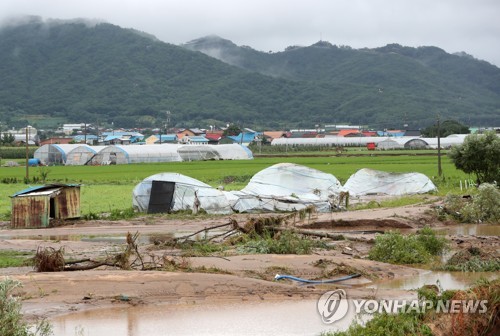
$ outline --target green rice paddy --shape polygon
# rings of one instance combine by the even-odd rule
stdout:
[[[442,157],[443,178],[437,180],[437,156],[428,156],[401,155],[403,156],[315,157],[290,157],[256,158],[252,160],[226,161],[205,161],[104,166],[73,166],[29,167],[29,177],[41,176],[42,170],[48,170],[47,183],[82,183],[81,196],[81,206],[82,214],[93,213],[109,212],[113,209],[123,209],[130,208],[132,204],[132,191],[135,185],[148,176],[163,172],[176,172],[195,178],[215,187],[222,185],[228,190],[235,190],[243,188],[252,176],[259,171],[277,163],[288,162],[304,165],[334,175],[343,183],[360,168],[370,168],[390,172],[419,172],[431,177],[439,189],[439,193],[444,195],[451,190],[459,188],[459,181],[470,177],[457,170],[447,157]],[[9,196],[28,187],[22,182],[26,172],[26,167],[0,167],[0,181],[9,178],[14,178],[21,182],[12,184],[0,183],[0,219],[8,219],[10,212],[10,200]]]

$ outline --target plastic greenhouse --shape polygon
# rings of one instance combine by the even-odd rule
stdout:
[[[239,160],[252,159],[253,155],[251,151],[244,146],[237,144],[228,144],[226,145],[186,145],[178,148],[178,152],[183,161],[213,160]]]
[[[40,147],[34,153],[34,158],[40,160],[43,164],[48,165],[52,165],[65,164],[67,158],[67,154],[72,150],[82,145],[80,144],[48,144]]]
[[[143,163],[154,162],[178,162],[182,160],[177,151],[181,145],[173,144],[164,144],[160,145],[129,145],[125,146],[117,145],[107,146],[94,156],[89,164],[95,165],[118,164]]]
[[[354,147],[365,147],[369,142],[377,144],[377,148],[392,149],[410,147],[417,144],[409,141],[418,140],[420,145],[424,145],[425,142],[430,148],[437,148],[437,138],[423,138],[407,136],[399,137],[349,137],[327,136],[323,138],[279,138],[272,140],[271,145],[304,146],[331,146]],[[465,138],[459,135],[454,135],[440,139],[442,148],[446,148],[454,145],[458,145],[462,144]],[[386,143],[381,145],[382,142]]]
[[[96,146],[80,145],[70,151],[67,155],[66,165],[85,165],[89,163],[95,155],[96,155],[102,150],[108,146]]]

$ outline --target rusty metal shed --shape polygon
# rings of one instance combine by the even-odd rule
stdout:
[[[51,184],[47,185],[29,188],[19,192],[11,196],[12,202],[11,227],[16,228],[43,228],[51,226],[51,221],[55,221],[80,217],[80,185],[72,184]]]

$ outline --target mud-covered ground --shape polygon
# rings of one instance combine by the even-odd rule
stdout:
[[[23,310],[29,317],[49,317],[74,311],[121,305],[152,305],[160,303],[191,303],[266,300],[287,300],[316,299],[327,290],[340,287],[349,288],[350,298],[370,298],[415,297],[415,292],[393,289],[379,289],[375,291],[367,285],[398,278],[418,276],[424,270],[368,260],[366,256],[377,232],[395,229],[405,232],[412,232],[426,225],[436,227],[444,225],[433,218],[434,204],[430,202],[425,204],[386,209],[375,209],[314,215],[303,220],[296,219],[288,220],[287,225],[296,229],[341,234],[347,239],[335,241],[324,239],[334,248],[317,250],[308,255],[243,254],[235,253],[222,256],[198,257],[180,257],[182,251],[151,242],[157,234],[182,236],[213,226],[226,223],[231,219],[241,222],[260,215],[238,215],[215,217],[208,219],[173,220],[166,216],[137,218],[125,221],[75,221],[59,227],[33,230],[11,230],[5,222],[0,224],[0,250],[10,250],[35,252],[40,247],[64,248],[66,259],[101,258],[124,251],[126,232],[139,233],[138,245],[141,253],[160,256],[167,254],[185,266],[167,271],[122,270],[105,266],[90,270],[70,272],[37,273],[30,267],[6,268],[0,270],[0,276],[7,275],[22,282]],[[477,245],[489,253],[498,254],[500,239],[496,236],[473,236],[454,235],[448,236],[455,250]],[[274,281],[275,274],[288,274],[309,279],[321,279],[338,277],[359,272],[361,277],[333,284],[305,285],[286,280]]]

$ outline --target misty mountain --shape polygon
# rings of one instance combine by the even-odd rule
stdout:
[[[338,96],[342,110],[360,118],[371,113],[383,114],[392,108],[385,104],[392,100],[400,111],[399,116],[414,124],[420,118],[431,119],[437,115],[461,120],[468,124],[500,124],[500,69],[490,63],[475,59],[466,53],[450,54],[437,47],[426,47],[412,48],[394,44],[372,49],[354,49],[347,46],[337,46],[325,41],[320,41],[308,47],[290,46],[284,52],[270,53],[260,52],[245,46],[240,47],[229,41],[216,36],[209,36],[188,42],[183,46],[191,50],[196,50],[239,68],[278,78],[282,78],[304,82],[325,83],[349,87],[355,92],[346,96]]]
[[[290,47],[279,53],[265,53],[213,36],[192,41],[182,46],[164,43],[149,34],[104,23],[43,21],[36,17],[23,23],[1,27],[0,35],[0,122],[12,125],[34,124],[39,126],[65,122],[113,123],[117,126],[159,127],[165,123],[165,111],[171,111],[171,126],[200,126],[235,122],[248,127],[290,127],[329,123],[371,124],[376,127],[400,127],[407,122],[412,128],[433,124],[437,113],[443,118],[454,118],[470,124],[499,123],[500,107],[500,69],[483,61],[476,60],[466,55],[450,55],[435,47],[413,48],[391,45],[382,48],[357,50],[324,42],[307,47]]]

